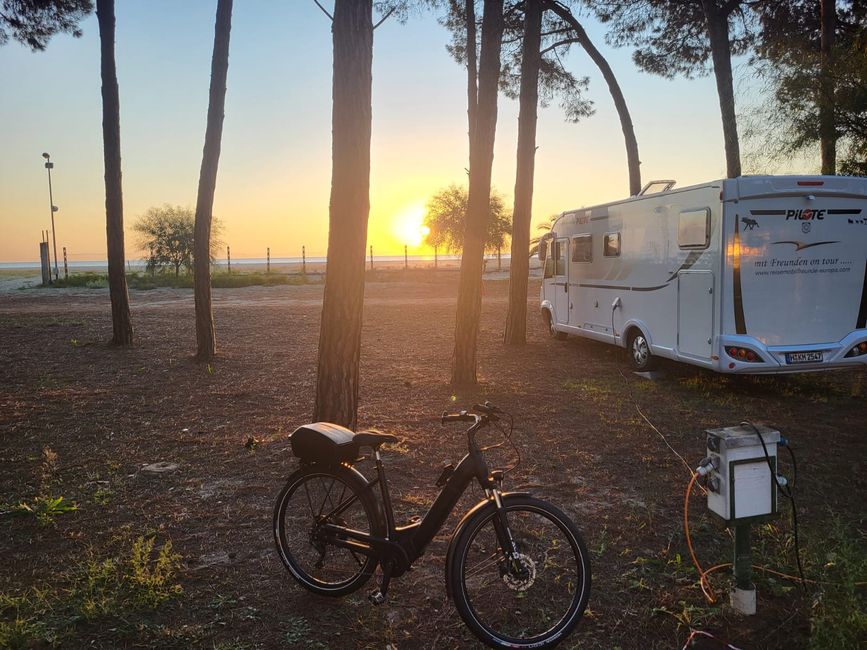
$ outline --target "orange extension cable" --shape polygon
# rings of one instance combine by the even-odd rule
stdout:
[[[707,578],[709,574],[722,569],[732,567],[732,563],[726,563],[715,565],[706,570],[702,569],[695,552],[690,537],[688,516],[689,508],[689,501],[693,487],[698,477],[697,473],[693,472],[685,493],[683,519],[685,537],[692,562],[699,574],[700,587],[706,600],[709,604],[714,604],[717,600],[713,590]],[[759,565],[752,565],[753,569],[787,579],[799,582],[814,584],[836,584],[836,583],[806,579],[784,573]],[[867,586],[867,581],[853,583],[857,586]]]

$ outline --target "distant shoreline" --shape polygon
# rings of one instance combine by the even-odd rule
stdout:
[[[433,267],[436,259],[433,255],[385,255],[373,257],[373,267],[382,266],[391,268],[406,263],[410,267],[428,266]],[[306,263],[307,266],[320,267],[326,264],[327,258],[323,256],[306,257],[306,262],[300,257],[272,257],[270,263],[272,268],[301,267]],[[107,260],[68,261],[67,266],[70,271],[107,271]],[[40,261],[17,261],[15,262],[0,262],[0,270],[40,270]],[[264,258],[244,258],[232,259],[230,267],[267,268],[268,260]],[[460,255],[439,255],[436,261],[437,266],[447,267],[460,264]],[[127,260],[127,270],[141,272],[145,270],[145,260]],[[228,265],[226,259],[219,259],[211,265],[215,271],[228,270]],[[485,258],[489,265],[497,260],[497,254],[487,254]],[[511,254],[501,254],[502,262],[507,263]],[[370,258],[366,257],[366,268],[371,268]],[[50,265],[53,269],[53,258]]]

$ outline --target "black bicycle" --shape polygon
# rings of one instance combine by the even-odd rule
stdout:
[[[339,597],[359,589],[381,566],[381,580],[369,597],[376,604],[384,602],[390,580],[403,575],[424,552],[474,478],[486,496],[464,516],[454,532],[447,553],[445,572],[447,590],[464,622],[478,638],[490,646],[508,648],[546,648],[558,644],[580,621],[589,598],[591,575],[588,552],[576,525],[558,508],[529,494],[502,492],[503,470],[490,471],[475,434],[493,423],[510,439],[512,418],[488,402],[474,407],[473,412],[443,413],[442,422],[472,422],[467,430],[468,453],[456,467],[446,466],[436,483],[442,490],[424,517],[396,527],[379,446],[398,441],[395,436],[374,432],[354,432],[334,424],[316,423],[303,426],[291,434],[292,451],[302,461],[278,496],[274,514],[274,535],[281,559],[296,580],[314,593]],[[373,448],[377,477],[369,481],[354,467],[363,446]],[[509,431],[502,428],[503,418],[509,418]]]

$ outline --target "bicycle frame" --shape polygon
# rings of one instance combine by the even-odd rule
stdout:
[[[502,519],[496,527],[503,549],[512,550],[512,540],[506,532],[505,512],[501,507],[499,488],[489,470],[482,453],[471,439],[469,453],[462,459],[429,509],[421,520],[404,526],[395,526],[393,510],[383,465],[379,451],[375,451],[377,478],[367,482],[367,489],[372,489],[378,482],[386,521],[386,537],[382,538],[363,532],[329,523],[323,524],[323,530],[329,534],[329,542],[335,546],[349,549],[366,556],[392,560],[390,571],[391,577],[397,577],[406,571],[413,562],[423,555],[426,547],[441,528],[461,497],[473,480],[477,480],[489,499],[494,499],[502,513]],[[352,497],[321,517],[326,521],[332,517],[338,515],[351,505],[357,497]]]

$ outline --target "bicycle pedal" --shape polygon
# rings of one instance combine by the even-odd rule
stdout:
[[[368,598],[372,604],[376,605],[380,605],[384,603],[386,599],[386,596],[378,588],[369,593]]]

